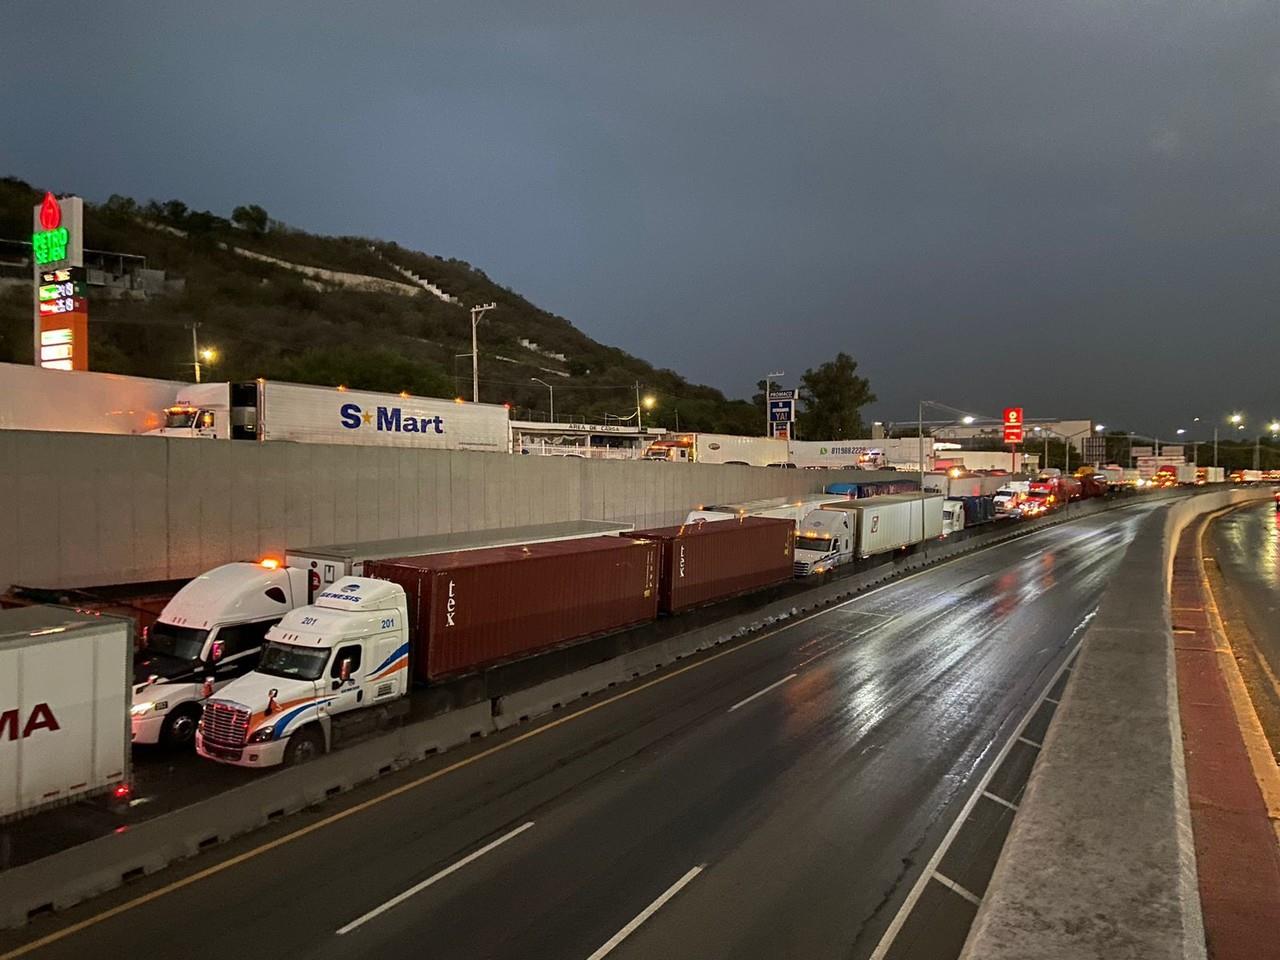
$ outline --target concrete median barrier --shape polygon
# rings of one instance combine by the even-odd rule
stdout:
[[[1241,489],[1212,492],[1176,503],[1148,517],[1115,575],[1083,640],[1081,652],[1025,792],[999,862],[973,924],[962,957],[966,960],[1050,960],[1100,960],[1121,957],[1188,960],[1205,956],[1178,711],[1169,602],[1173,556],[1180,532],[1198,516],[1238,503],[1270,496],[1270,490]]]

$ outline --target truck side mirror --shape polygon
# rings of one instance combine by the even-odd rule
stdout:
[[[220,641],[214,641],[211,647],[210,654],[210,663],[216,663],[221,660],[224,654],[224,644]]]
[[[352,670],[352,661],[348,658],[341,661],[339,675],[342,682],[349,681]]]

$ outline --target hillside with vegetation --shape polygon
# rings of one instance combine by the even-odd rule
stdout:
[[[102,204],[85,203],[85,249],[145,258],[145,268],[165,271],[166,283],[142,296],[132,290],[110,297],[103,288],[90,287],[90,364],[96,370],[170,379],[193,377],[191,324],[197,324],[200,342],[217,348],[218,358],[206,378],[224,380],[264,378],[431,396],[471,396],[469,307],[474,304],[496,303],[482,324],[480,339],[481,400],[510,403],[517,417],[547,418],[549,391],[529,378],[538,377],[554,385],[557,419],[572,415],[595,421],[634,414],[635,384],[658,401],[645,423],[681,428],[747,434],[762,432],[762,405],[727,398],[716,388],[689,383],[675,371],[657,368],[621,350],[594,341],[562,317],[544,311],[466,262],[411,250],[378,238],[317,236],[272,220],[259,206],[237,207],[229,217],[190,209],[179,201],[144,203],[114,195]],[[8,282],[0,286],[0,361],[31,362],[31,289],[9,255]],[[0,179],[0,239],[11,254],[30,238],[32,210],[44,191],[19,179]],[[438,291],[425,290],[406,274],[415,274]],[[333,271],[358,277],[325,277],[317,271]],[[267,258],[313,269],[306,273]]]

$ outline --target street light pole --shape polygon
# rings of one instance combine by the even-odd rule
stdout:
[[[530,381],[539,383],[546,387],[549,391],[550,396],[549,401],[550,408],[549,413],[549,422],[555,423],[554,410],[554,389],[552,385],[537,377],[532,377]]]
[[[496,303],[491,302],[483,305],[476,305],[470,308],[472,343],[473,391],[472,402],[478,402],[478,361],[477,338],[477,328],[486,313],[496,307]]]

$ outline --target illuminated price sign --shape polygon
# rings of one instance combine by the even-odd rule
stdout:
[[[1003,412],[1003,439],[1006,444],[1022,443],[1024,438],[1024,425],[1023,408],[1005,408]]]

